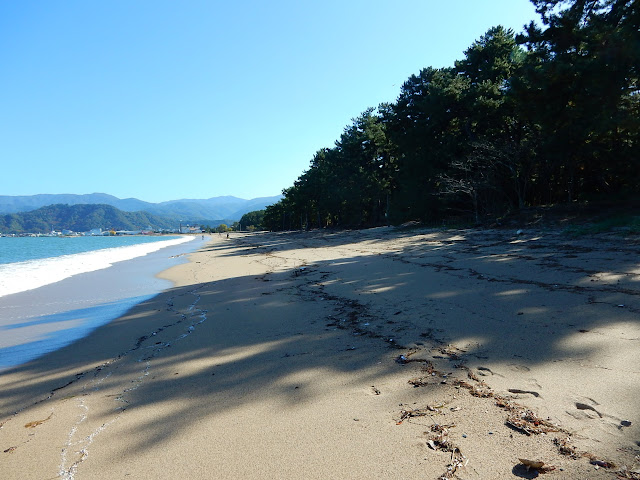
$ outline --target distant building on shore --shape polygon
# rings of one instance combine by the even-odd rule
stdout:
[[[180,233],[187,234],[198,234],[202,233],[202,227],[200,226],[191,226],[187,225],[185,226],[181,225],[180,228]]]

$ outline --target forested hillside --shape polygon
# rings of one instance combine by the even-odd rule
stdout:
[[[28,212],[4,215],[0,215],[0,233],[47,233],[53,230],[59,231],[66,229],[77,232],[83,232],[98,228],[105,230],[137,230],[151,228],[178,228],[178,224],[167,219],[143,212],[123,212],[112,206],[96,204],[86,205],[63,205],[59,204],[45,207]]]
[[[82,204],[104,204],[113,206],[125,212],[138,212],[143,211],[155,215],[169,217],[179,222],[180,220],[204,223],[219,220],[238,220],[243,214],[253,210],[262,209],[266,206],[277,202],[281,196],[255,198],[247,200],[231,196],[222,196],[205,199],[190,199],[174,200],[157,203],[150,203],[133,198],[121,199],[104,193],[80,194],[42,194],[27,196],[6,196],[0,195],[0,214],[7,214],[31,211],[44,206],[59,204],[73,205]]]
[[[347,126],[335,145],[318,151],[294,185],[284,191],[284,199],[265,210],[264,227],[273,230],[300,228],[369,226],[413,220],[426,221],[455,216],[478,222],[529,206],[592,200],[607,197],[621,201],[640,192],[640,102],[638,73],[640,65],[640,5],[635,0],[532,0],[542,20],[541,28],[532,22],[521,35],[498,26],[490,29],[464,52],[464,58],[448,68],[425,68],[405,81],[396,102],[368,109]]]

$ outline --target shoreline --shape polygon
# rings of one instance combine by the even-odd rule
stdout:
[[[129,309],[171,287],[170,280],[162,279],[156,275],[175,263],[189,260],[179,257],[201,245],[188,243],[173,245],[127,260],[115,262],[109,267],[81,273],[35,288],[0,297],[0,330],[2,334],[0,341],[0,373],[7,369],[83,338],[88,332],[125,314]],[[177,253],[168,257],[167,253]]]
[[[215,473],[215,478],[263,478],[268,475],[284,478],[436,478],[453,470],[461,478],[534,478],[517,458],[540,460],[553,467],[553,478],[616,478],[625,466],[630,473],[640,449],[639,419],[634,407],[640,391],[640,373],[628,366],[638,365],[640,334],[637,319],[637,243],[601,236],[571,241],[552,232],[532,232],[517,238],[503,231],[410,231],[383,228],[352,232],[279,234],[236,234],[229,240],[214,236],[185,262],[159,274],[174,285],[89,335],[85,340],[0,375],[0,448],[8,478],[90,478],[107,471],[110,477],[166,478],[179,471],[186,477]],[[537,422],[521,422],[524,409],[536,415]],[[40,464],[27,462],[36,454]]]

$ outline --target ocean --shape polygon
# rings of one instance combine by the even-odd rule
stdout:
[[[186,255],[202,245],[201,237],[183,236],[136,236],[88,237],[0,237],[0,371],[21,364],[69,344],[87,335],[95,329],[118,317],[135,305],[152,297],[172,285],[169,281],[156,278],[156,274],[174,265],[187,261]]]

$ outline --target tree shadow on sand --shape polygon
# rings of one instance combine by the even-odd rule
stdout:
[[[61,398],[101,393],[86,399],[88,408],[93,408],[95,429],[124,414],[150,411],[121,427],[121,434],[135,439],[121,456],[137,455],[208,421],[228,422],[240,406],[255,406],[257,416],[264,403],[283,412],[311,402],[322,401],[333,389],[365,390],[402,367],[392,359],[411,348],[422,349],[452,366],[460,361],[474,368],[489,364],[524,372],[559,362],[587,362],[608,353],[601,343],[580,339],[625,323],[637,329],[637,281],[629,275],[623,283],[603,281],[599,275],[622,275],[634,268],[630,247],[615,254],[605,244],[567,250],[561,240],[508,238],[495,234],[485,235],[481,243],[472,233],[428,233],[418,238],[415,233],[387,238],[368,233],[369,247],[357,244],[362,235],[335,235],[327,240],[320,236],[257,235],[204,248],[224,256],[262,256],[269,251],[285,258],[290,250],[328,245],[354,249],[332,258],[330,254],[301,266],[295,262],[263,275],[250,275],[170,289],[72,345],[1,374],[0,423],[12,413]],[[640,421],[638,413],[623,420],[635,429]],[[639,384],[623,386],[638,399]],[[317,372],[330,373],[331,380],[318,380]],[[513,474],[529,479],[531,474],[513,470]],[[501,375],[484,366],[483,374]],[[535,389],[513,385],[524,392]]]

